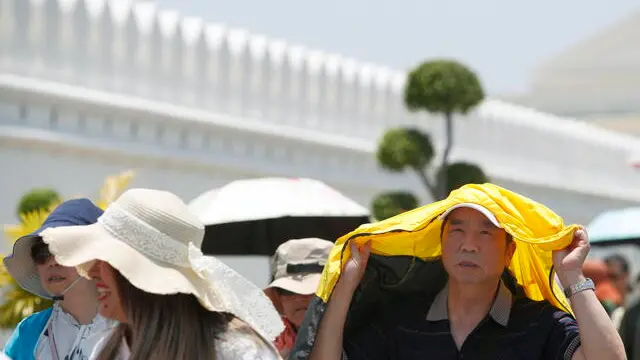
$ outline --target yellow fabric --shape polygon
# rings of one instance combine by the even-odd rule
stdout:
[[[337,240],[332,250],[316,295],[327,302],[340,274],[342,267],[342,260],[350,257],[349,241],[356,241],[359,245],[371,241],[371,253],[386,256],[406,255],[413,256],[427,260],[441,255],[440,234],[442,222],[439,218],[442,213],[452,206],[462,203],[475,203],[483,206],[492,212],[506,232],[510,234],[516,242],[516,250],[509,268],[513,273],[529,298],[533,300],[547,300],[558,308],[571,310],[569,304],[558,284],[552,280],[553,290],[549,285],[549,276],[552,265],[552,250],[563,249],[572,242],[573,232],[579,227],[575,225],[565,226],[561,217],[545,206],[518,194],[492,184],[472,184],[453,191],[447,199],[424,206],[377,223],[365,224]]]

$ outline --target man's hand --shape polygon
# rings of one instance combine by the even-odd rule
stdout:
[[[366,269],[368,258],[369,260],[371,246],[369,242],[359,246],[354,241],[350,241],[351,256],[346,263],[342,272],[339,282],[353,292],[357,288],[363,276]]]
[[[573,240],[571,244],[565,248],[561,250],[554,251],[552,255],[554,267],[560,281],[565,288],[575,284],[585,278],[582,272],[583,264],[590,250],[590,247],[588,235],[585,229],[581,228],[574,232],[573,236]]]

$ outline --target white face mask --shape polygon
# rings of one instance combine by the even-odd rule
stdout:
[[[78,275],[77,279],[64,289],[60,294],[52,296],[52,299],[55,301],[60,301],[64,300],[64,294],[65,294],[83,278],[79,275]]]

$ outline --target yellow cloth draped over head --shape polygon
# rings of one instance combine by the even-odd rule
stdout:
[[[516,242],[516,251],[509,266],[510,270],[524,290],[527,297],[533,300],[546,300],[556,307],[570,311],[570,306],[560,287],[553,278],[552,269],[552,251],[562,249],[571,244],[574,231],[580,227],[576,225],[564,225],[562,218],[545,206],[525,197],[493,184],[470,184],[452,192],[445,200],[436,202],[376,223],[366,224],[337,240],[326,265],[316,295],[326,303],[338,279],[344,263],[350,256],[349,241],[356,241],[359,245],[371,241],[371,253],[386,256],[412,256],[427,260],[439,257],[441,253],[441,228],[443,224],[440,217],[446,210],[457,204],[470,203],[481,205],[493,213],[502,227]]]

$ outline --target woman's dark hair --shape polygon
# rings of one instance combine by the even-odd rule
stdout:
[[[215,342],[227,329],[234,317],[230,314],[209,311],[202,306],[194,295],[188,294],[180,294],[162,295],[147,293],[133,286],[127,279],[114,269],[118,293],[125,311],[129,320],[127,324],[120,324],[106,344],[97,358],[101,360],[111,360],[116,358],[123,340],[127,338],[131,351],[131,356],[128,360],[147,360],[204,359],[211,360],[216,359]]]

